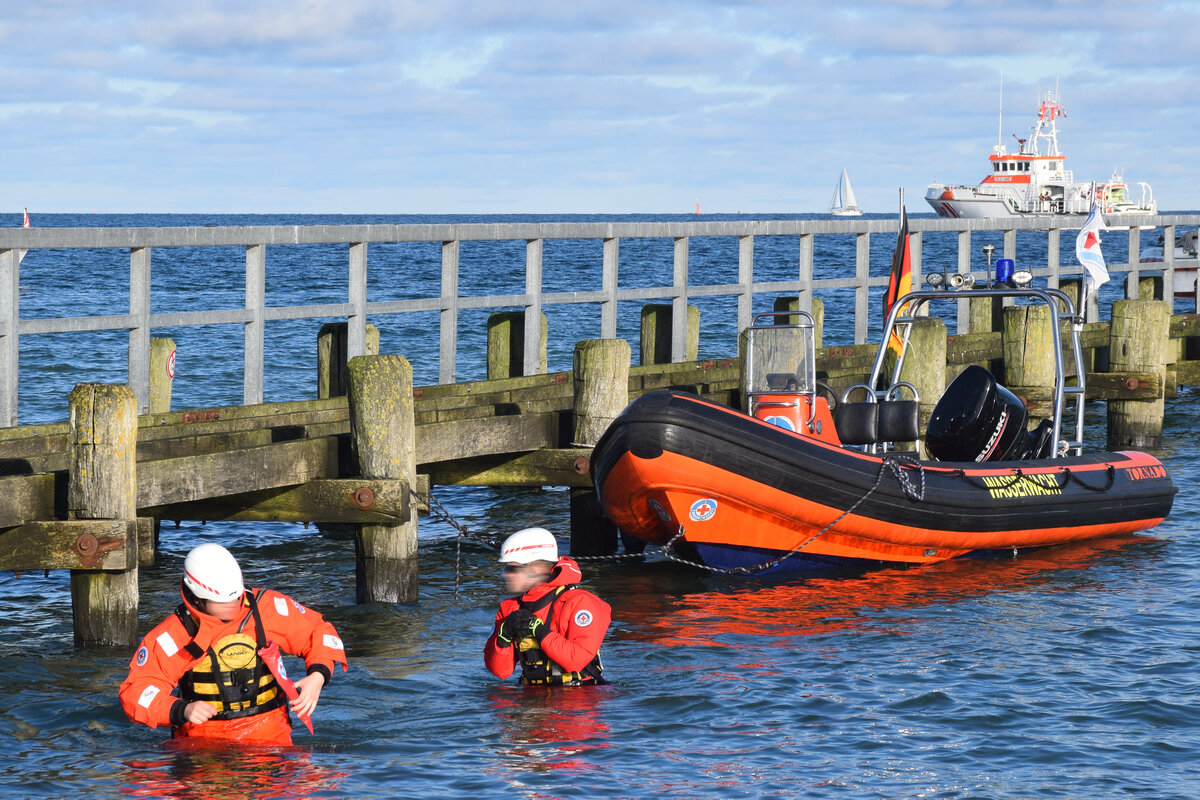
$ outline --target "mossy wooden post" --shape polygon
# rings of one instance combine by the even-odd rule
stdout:
[[[1149,276],[1139,278],[1138,289],[1138,298],[1142,300],[1157,300],[1166,302],[1170,310],[1169,313],[1173,313],[1173,296],[1168,301],[1164,293],[1164,281],[1163,276]],[[1173,364],[1184,359],[1186,340],[1182,338],[1168,339],[1164,353],[1166,364]]]
[[[1003,308],[1003,297],[971,297],[969,304],[968,333],[988,333],[1000,330]]]
[[[490,314],[487,324],[487,376],[490,380],[524,376],[524,325],[525,311],[505,311]],[[547,353],[548,323],[544,312],[541,317],[539,368],[539,375],[547,372]]]
[[[348,395],[351,444],[359,476],[367,478],[406,479],[410,487],[416,487],[415,423],[411,364],[400,355],[374,355],[352,358],[348,365]],[[358,602],[416,602],[418,584],[417,519],[414,513],[409,521],[400,524],[378,525],[360,525],[356,535],[356,594]]]
[[[671,351],[671,343],[673,312],[672,306],[667,304],[650,304],[643,307],[641,314],[640,341],[640,364],[644,366],[655,364],[672,364]],[[688,305],[687,310],[687,322],[684,361],[693,361],[697,359],[700,321],[699,307]]]
[[[811,314],[814,325],[814,334],[815,348],[819,350],[822,346],[822,339],[824,316],[824,308],[822,299],[813,297]],[[799,301],[797,297],[782,296],[774,298],[773,311],[778,312],[796,311],[799,307]],[[794,316],[786,318],[778,318],[779,324],[798,324],[799,318]]]
[[[345,396],[348,390],[347,380],[347,355],[348,323],[344,322],[322,324],[318,337],[317,382],[318,399]],[[378,355],[380,339],[378,329],[369,322],[366,327],[365,355]]]
[[[1002,342],[1004,362],[1004,376],[996,376],[1006,387],[1024,399],[1029,411],[1029,423],[1031,427],[1053,413],[1052,394],[1056,376],[1055,367],[1054,340],[1049,307],[1043,305],[1030,306],[1013,306],[1006,308],[1003,319]]]
[[[68,518],[74,520],[135,520],[137,511],[136,452],[138,402],[132,390],[125,384],[81,383],[69,395],[70,416],[69,427],[70,458],[67,497]],[[137,537],[127,544],[128,568],[122,571],[72,570],[70,579],[75,641],[78,646],[132,646],[137,642],[138,605]]]
[[[629,403],[629,379],[631,360],[631,348],[625,339],[582,340],[575,347],[573,368],[574,390],[574,415],[573,444],[582,447],[593,447],[613,420]],[[577,555],[605,555],[617,551],[618,533],[616,527],[603,516],[593,488],[576,488],[571,490],[571,553]]]
[[[150,383],[149,414],[169,413],[171,409],[171,400],[176,361],[176,344],[171,338],[151,338],[150,343]]]
[[[1120,300],[1113,303],[1111,318],[1110,351],[1110,368],[1112,372],[1132,372],[1155,373],[1165,380],[1165,363],[1170,320],[1170,307],[1165,301],[1149,300]],[[1108,430],[1108,449],[1149,448],[1161,446],[1164,401],[1161,396],[1153,400],[1107,401]]]
[[[899,379],[915,386],[920,399],[920,430],[924,431],[934,406],[944,391],[946,385],[947,339],[947,326],[943,320],[937,317],[917,316],[911,324],[904,362]],[[915,443],[896,442],[897,449],[910,450],[915,449]],[[911,400],[908,392],[901,390],[896,399]]]

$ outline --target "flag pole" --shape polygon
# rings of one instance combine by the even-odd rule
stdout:
[[[912,322],[898,323],[902,325],[903,329],[900,336],[901,340],[901,349],[896,361],[893,373],[892,386],[899,381],[903,359],[907,351],[912,327]],[[899,206],[898,223],[903,224],[900,220],[905,215],[904,202],[904,188],[902,185],[899,189]],[[898,310],[898,316],[906,312],[903,307]],[[909,245],[906,241],[905,245],[906,251]],[[896,297],[897,304],[900,298]],[[910,284],[910,291],[913,289]]]
[[[1078,316],[1081,323],[1086,320],[1087,311],[1089,300],[1089,295],[1093,293],[1098,293],[1098,286],[1094,292],[1090,291],[1092,281],[1089,279],[1088,272],[1085,265],[1082,280],[1080,307],[1078,310]],[[1093,180],[1090,185],[1089,194],[1089,210],[1084,223],[1086,225],[1096,207],[1096,182]]]

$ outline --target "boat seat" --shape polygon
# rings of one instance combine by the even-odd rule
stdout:
[[[920,434],[919,425],[919,402],[915,400],[884,400],[878,404],[878,437],[880,441],[895,442],[910,442],[918,440]]]
[[[843,445],[870,445],[878,442],[879,418],[880,403],[868,401],[848,403],[843,401],[836,406],[833,412],[834,424],[838,437]]]
[[[872,445],[883,442],[908,442],[919,440],[919,402],[915,387],[908,383],[898,383],[889,390],[885,399],[877,400],[874,392],[865,384],[857,384],[847,389],[834,410],[835,428],[842,443],[848,445]],[[867,400],[860,402],[849,402],[849,397],[857,388],[866,391]],[[899,392],[905,387],[912,392],[913,398],[909,400],[898,399]],[[892,399],[892,394],[897,395],[897,399]]]

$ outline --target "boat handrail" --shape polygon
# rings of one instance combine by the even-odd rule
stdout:
[[[893,305],[884,326],[880,343],[868,382],[868,387],[878,387],[892,333],[897,325],[905,325],[904,333],[899,338],[903,344],[900,355],[894,363],[888,388],[871,390],[883,395],[899,380],[907,349],[909,328],[922,307],[935,300],[958,300],[976,298],[1008,298],[1040,301],[1050,309],[1055,373],[1052,422],[1052,458],[1063,456],[1072,450],[1077,455],[1082,453],[1084,413],[1085,377],[1079,340],[1083,319],[1077,312],[1070,296],[1057,288],[1013,287],[974,287],[967,289],[924,289],[911,292],[898,299]],[[1076,376],[1076,386],[1067,388],[1060,321],[1065,318],[1070,321],[1069,332]],[[1065,399],[1068,394],[1075,398],[1075,438],[1071,441],[1061,440]],[[1064,313],[1058,312],[1060,303]]]

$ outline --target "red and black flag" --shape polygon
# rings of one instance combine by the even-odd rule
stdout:
[[[889,283],[883,299],[883,318],[885,324],[895,302],[912,290],[910,239],[906,209],[901,203],[899,232],[891,267]],[[898,356],[902,353],[903,342],[894,327],[889,342],[889,347],[894,350]]]

